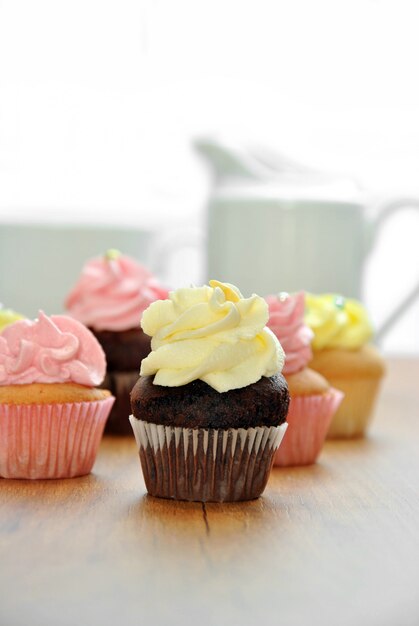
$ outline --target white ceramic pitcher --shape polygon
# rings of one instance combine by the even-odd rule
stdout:
[[[215,175],[215,183],[209,200],[208,215],[207,278],[215,276],[238,285],[246,295],[255,292],[263,294],[304,289],[315,293],[336,292],[357,298],[361,297],[364,263],[373,246],[380,227],[391,214],[407,206],[419,207],[419,200],[408,198],[391,200],[379,209],[373,219],[369,214],[365,193],[352,181],[324,175],[281,158],[273,160],[270,155],[259,157],[212,139],[204,139],[196,141],[196,147],[211,162]],[[419,293],[418,286],[405,300],[386,322],[385,331]]]

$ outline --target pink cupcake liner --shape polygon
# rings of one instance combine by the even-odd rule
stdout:
[[[332,388],[327,394],[291,397],[290,406],[287,418],[289,427],[283,441],[274,458],[274,465],[281,466],[309,465],[315,462],[322,448],[330,423],[344,396],[342,392]]]
[[[68,478],[88,474],[93,466],[105,424],[114,401],[113,396],[99,401],[73,403],[25,405],[0,405],[0,477],[7,478],[41,479]]]

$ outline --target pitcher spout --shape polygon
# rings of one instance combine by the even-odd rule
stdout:
[[[205,159],[209,164],[211,168],[216,182],[223,182],[227,180],[239,180],[256,181],[265,180],[270,177],[266,168],[241,147],[227,140],[220,140],[215,137],[200,137],[194,140],[194,147]]]

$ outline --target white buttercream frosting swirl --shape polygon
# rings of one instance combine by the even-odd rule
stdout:
[[[197,288],[184,288],[171,292],[168,300],[160,300],[152,303],[144,313],[141,322],[144,332],[152,337],[152,352],[142,361],[141,375],[155,375],[154,384],[165,386],[181,386],[199,378],[219,392],[245,387],[257,381],[263,376],[271,376],[281,371],[284,363],[284,353],[278,340],[266,326],[268,319],[268,306],[264,299],[256,295],[245,299],[238,289],[232,285],[212,280],[208,285]]]

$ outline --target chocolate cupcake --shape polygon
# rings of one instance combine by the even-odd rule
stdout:
[[[256,498],[263,492],[272,466],[273,458],[285,432],[289,398],[287,384],[280,373],[284,360],[283,351],[276,337],[265,326],[268,319],[268,307],[263,299],[255,295],[245,300],[233,285],[211,281],[209,286],[179,290],[170,293],[168,300],[155,302],[143,314],[142,329],[152,337],[152,352],[142,361],[141,374],[131,393],[132,415],[130,419],[138,445],[147,490],[153,496],[196,501],[235,501]]]
[[[67,297],[65,305],[69,314],[86,325],[93,333],[101,345],[106,355],[107,363],[107,373],[103,386],[110,389],[116,400],[104,432],[121,435],[131,435],[132,431],[128,419],[130,412],[129,392],[138,378],[140,361],[150,353],[150,338],[144,333],[139,324],[143,312],[154,300],[166,298],[168,293],[156,280],[149,271],[140,265],[133,259],[111,249],[105,256],[92,259],[85,264],[78,282]]]

